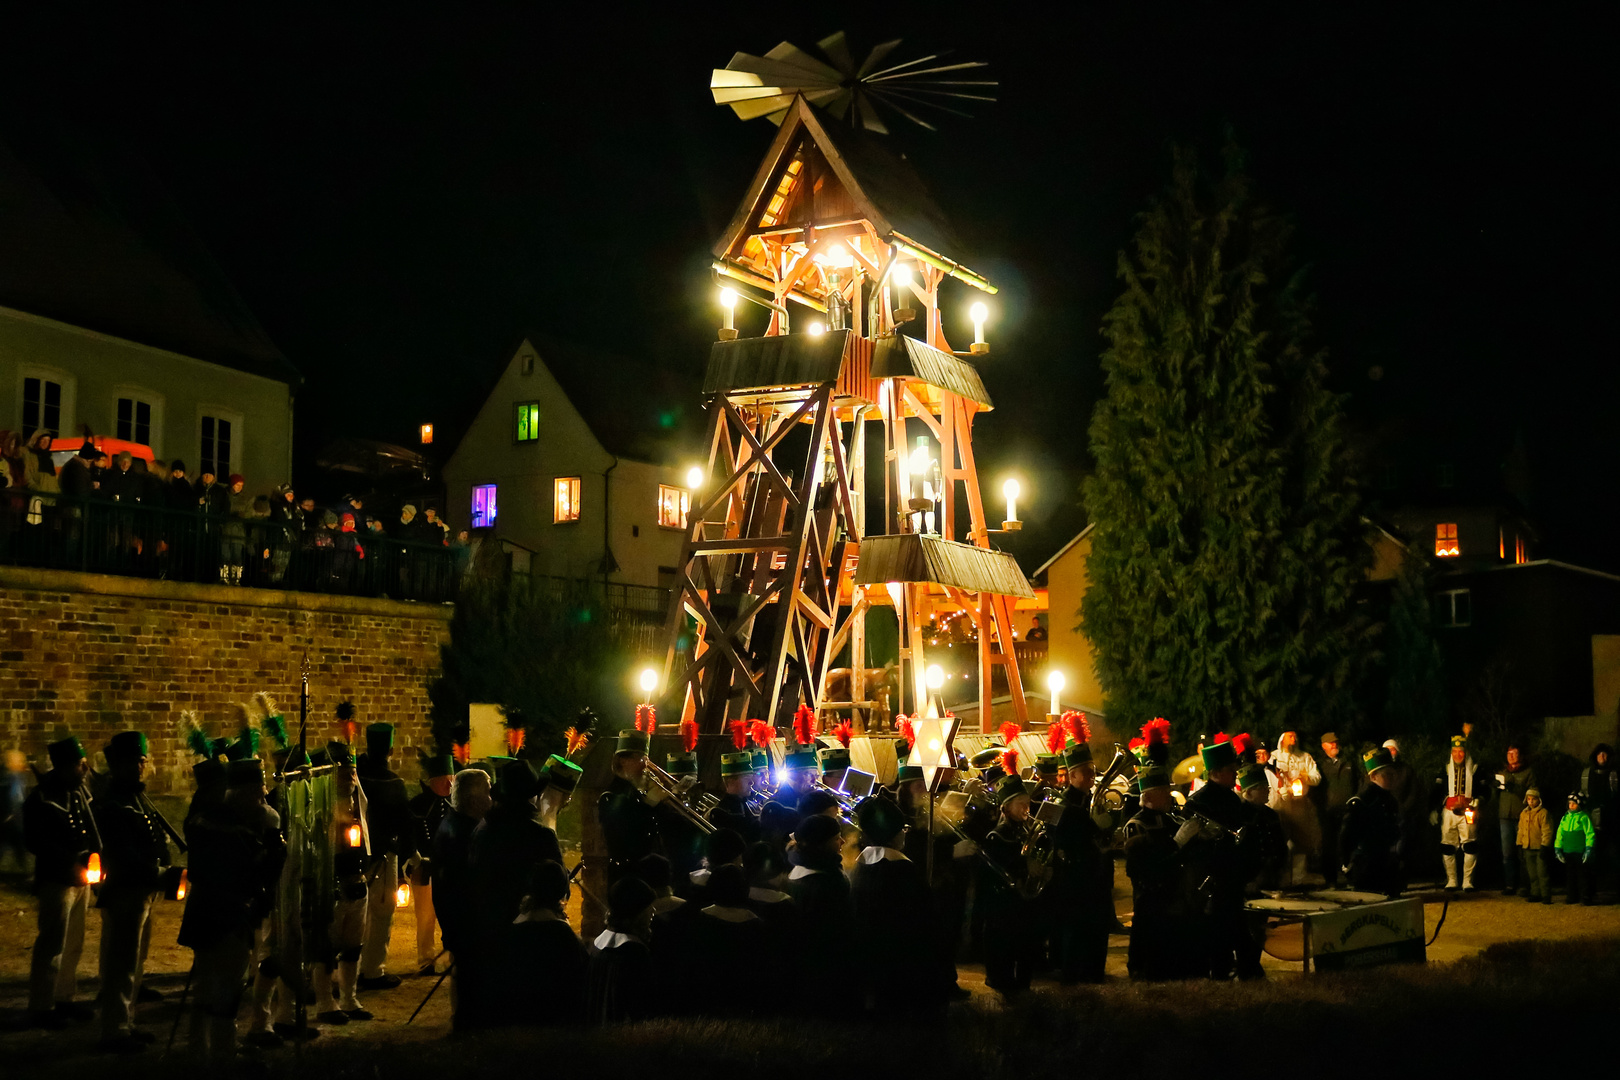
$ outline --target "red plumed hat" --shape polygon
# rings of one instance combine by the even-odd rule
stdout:
[[[801,747],[809,748],[814,746],[815,725],[816,717],[814,712],[805,704],[801,704],[796,711],[793,726],[795,742]]]
[[[687,718],[680,723],[680,733],[683,749],[688,753],[694,752],[699,740],[699,729],[695,719]]]
[[[728,724],[735,748],[740,751],[747,748],[749,729],[749,720],[734,720]]]
[[[832,733],[834,737],[844,748],[848,748],[852,739],[853,729],[851,721],[845,720],[837,724],[833,729]]]
[[[1169,721],[1162,717],[1157,717],[1143,725],[1142,731],[1146,755],[1150,761],[1163,766],[1169,763],[1171,726]]]
[[[1063,714],[1062,721],[1070,737],[1077,743],[1088,743],[1091,739],[1091,732],[1086,715],[1082,711],[1070,710]]]
[[[1000,726],[999,731],[1003,744],[1010,746],[1021,733],[1021,728],[1019,724],[1013,721],[1009,721],[1004,723]]]
[[[901,714],[895,720],[895,727],[907,744],[908,748],[914,744],[916,737],[913,720]]]

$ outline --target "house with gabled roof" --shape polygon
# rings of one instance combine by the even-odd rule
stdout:
[[[445,515],[453,528],[482,530],[529,551],[530,573],[665,588],[672,585],[692,496],[691,472],[701,457],[685,438],[681,411],[697,395],[674,374],[637,360],[528,333],[504,356],[485,397],[443,469],[447,505]]]

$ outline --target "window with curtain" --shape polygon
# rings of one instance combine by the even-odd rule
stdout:
[[[554,523],[564,523],[580,520],[581,482],[580,477],[559,477],[554,480]]]

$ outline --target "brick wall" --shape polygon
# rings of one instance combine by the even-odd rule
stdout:
[[[338,735],[335,707],[344,699],[355,703],[361,724],[381,720],[396,724],[396,759],[406,764],[401,774],[414,778],[414,748],[429,743],[427,686],[439,669],[439,648],[448,638],[450,606],[167,582],[63,572],[0,568],[0,749],[18,748],[43,765],[45,745],[65,730],[77,735],[94,756],[113,733],[132,728],[145,731],[153,745],[153,791],[189,790],[192,757],[180,743],[180,712],[193,709],[214,738],[236,732],[236,707],[258,690],[270,693],[296,733],[301,665],[306,655],[310,679],[309,738],[312,747]]]

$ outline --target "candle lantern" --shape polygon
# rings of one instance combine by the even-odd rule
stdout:
[[[101,861],[99,853],[91,852],[88,858],[85,873],[86,884],[91,885],[99,884],[102,879]]]

